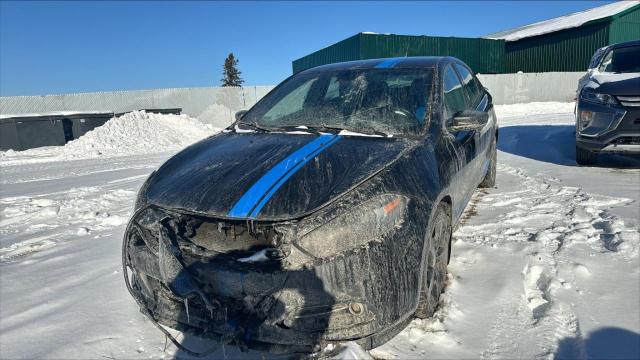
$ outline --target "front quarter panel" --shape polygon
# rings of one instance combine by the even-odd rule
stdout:
[[[390,329],[411,317],[418,305],[420,286],[424,272],[423,265],[423,254],[429,219],[434,204],[438,202],[449,182],[447,178],[441,177],[438,165],[438,159],[431,142],[420,143],[390,166],[339,201],[329,208],[325,209],[301,221],[298,232],[306,232],[321,225],[339,214],[345,213],[361,202],[381,194],[398,194],[409,198],[408,210],[406,220],[403,224],[380,241],[372,241],[365,246],[335,257],[328,261],[319,261],[314,265],[328,292],[334,294],[345,294],[346,298],[361,299],[375,314],[375,330]]]

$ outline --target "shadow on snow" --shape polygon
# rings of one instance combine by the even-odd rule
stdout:
[[[500,127],[497,148],[505,152],[535,160],[567,166],[578,166],[575,161],[575,126],[571,125],[519,125]],[[616,154],[599,154],[597,166],[620,168],[640,168],[640,156]]]
[[[624,329],[612,327],[604,327],[588,334],[586,338],[582,339],[578,338],[566,338],[561,340],[554,357],[556,359],[573,359],[577,358],[596,359],[640,359],[640,334],[629,331]]]

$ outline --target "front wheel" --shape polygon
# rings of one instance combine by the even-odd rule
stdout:
[[[576,162],[580,165],[593,165],[596,163],[597,159],[597,153],[587,150],[576,145]]]
[[[430,317],[434,314],[438,304],[440,296],[444,289],[447,273],[447,266],[449,258],[451,235],[451,208],[449,204],[441,202],[437,208],[429,229],[429,233],[425,263],[426,272],[422,277],[422,286],[418,306],[415,312],[415,317],[422,319]]]

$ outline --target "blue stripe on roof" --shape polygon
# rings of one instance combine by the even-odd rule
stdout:
[[[375,68],[390,68],[397,64],[397,63],[401,61],[401,59],[397,59],[391,58],[393,59],[388,59],[381,62],[376,65]]]
[[[256,217],[262,208],[275,193],[286,181],[289,178],[305,164],[341,138],[341,136],[335,135],[322,135],[300,148],[277,164],[255,183],[247,191],[236,203],[233,208],[229,211],[228,216],[233,217]]]

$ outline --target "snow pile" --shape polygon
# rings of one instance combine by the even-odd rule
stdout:
[[[75,157],[89,157],[95,154],[121,155],[172,151],[180,149],[217,132],[212,126],[203,124],[187,115],[160,114],[148,113],[144,111],[135,111],[111,120],[104,125],[65,145],[64,151]]]
[[[135,111],[112,119],[103,125],[60,147],[48,147],[32,149],[18,152],[11,150],[0,152],[0,161],[5,165],[91,158],[166,152],[176,151],[213,134],[221,130],[210,125],[204,124],[186,115],[148,113],[144,111]]]
[[[575,106],[575,102],[532,102],[530,103],[507,104],[503,105],[495,105],[495,112],[498,119],[513,117],[519,117],[537,115],[569,113],[573,112]]]

